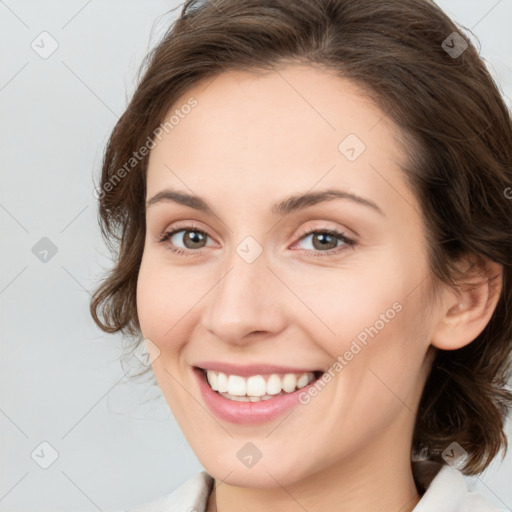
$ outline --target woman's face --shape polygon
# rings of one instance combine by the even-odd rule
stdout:
[[[205,470],[232,485],[264,488],[291,484],[328,469],[361,467],[360,462],[408,460],[416,407],[431,363],[427,353],[436,315],[426,307],[430,283],[424,229],[417,201],[407,188],[400,166],[403,161],[392,122],[358,91],[357,85],[316,68],[295,65],[261,75],[230,71],[193,87],[177,101],[166,117],[177,116],[150,153],[147,181],[146,235],[137,288],[137,305],[142,334],[161,352],[152,365],[157,381],[176,419]],[[223,370],[232,396],[253,395],[238,402],[210,389],[200,368]],[[316,370],[330,375],[293,392],[297,378],[302,386]],[[225,377],[209,372],[220,387],[225,385]],[[274,396],[284,386],[286,395]],[[272,399],[261,401],[262,392]],[[313,194],[310,200],[296,198]]]

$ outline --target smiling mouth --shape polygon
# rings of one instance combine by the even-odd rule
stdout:
[[[227,399],[235,401],[248,402],[258,402],[264,400],[269,400],[284,395],[293,393],[317,380],[322,376],[324,372],[320,370],[311,372],[295,373],[285,373],[257,374],[246,377],[241,376],[198,367],[195,367],[202,372],[206,381],[211,389],[218,394]]]

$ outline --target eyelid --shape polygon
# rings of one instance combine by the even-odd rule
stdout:
[[[213,240],[216,240],[210,234],[208,229],[202,227],[194,221],[189,221],[186,220],[182,221],[178,221],[172,224],[172,227],[165,228],[162,232],[158,238],[160,242],[164,238],[169,236],[169,234],[174,234],[179,231],[197,231],[203,233]]]
[[[324,224],[325,225],[301,228],[296,236],[297,240],[298,241],[304,237],[312,233],[319,232],[330,232],[348,240],[355,242],[357,241],[357,237],[351,234],[347,234],[347,230],[342,228],[334,227]]]

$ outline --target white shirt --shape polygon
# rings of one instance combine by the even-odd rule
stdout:
[[[420,468],[415,476],[421,489],[426,489],[413,512],[500,512],[479,494],[468,490],[466,483],[461,472],[448,465],[439,466],[432,472],[432,463],[424,462],[413,462],[413,466]],[[185,482],[175,490],[167,495],[128,512],[206,512],[206,508],[210,494],[213,489],[214,481],[213,477],[203,470]],[[426,470],[422,470],[422,465]]]

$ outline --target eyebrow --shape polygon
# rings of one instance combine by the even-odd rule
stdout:
[[[295,211],[323,202],[330,201],[336,199],[345,199],[370,208],[384,216],[386,215],[377,204],[370,200],[349,192],[333,189],[316,192],[309,192],[291,196],[280,202],[273,205],[271,210],[272,214],[283,216]],[[204,199],[199,196],[189,194],[182,192],[169,189],[166,189],[159,192],[146,202],[146,209],[152,205],[161,202],[173,202],[184,205],[208,214],[215,215],[212,209]]]

